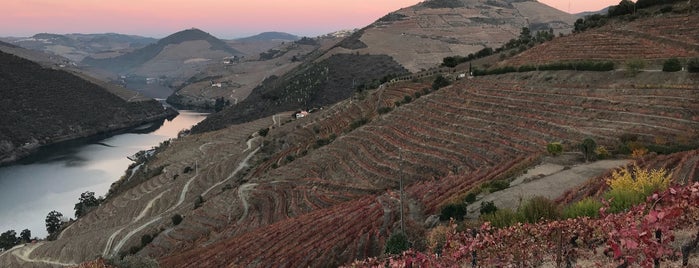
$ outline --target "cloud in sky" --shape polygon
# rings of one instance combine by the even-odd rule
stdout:
[[[158,37],[162,37],[180,30],[195,27],[224,38],[236,37],[255,34],[264,31],[283,31],[301,35],[313,36],[342,29],[361,28],[389,12],[418,3],[416,0],[275,0],[238,1],[224,0],[132,0],[110,1],[88,0],[4,0],[3,9],[7,11],[0,18],[0,36],[27,36],[42,32],[61,33],[91,33],[114,32]],[[571,1],[571,8],[574,13],[583,10],[599,10],[607,5],[609,0],[540,0],[542,2],[568,12],[568,2]]]

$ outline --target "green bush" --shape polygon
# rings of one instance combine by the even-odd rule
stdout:
[[[182,222],[183,218],[180,214],[176,214],[174,215],[173,215],[171,219],[173,224],[174,225],[178,225]]]
[[[382,107],[377,110],[377,112],[380,114],[384,114],[388,113],[393,110],[392,109],[391,107]]]
[[[643,60],[639,59],[631,59],[625,62],[627,74],[631,76],[634,76],[642,71],[645,67],[645,63]]]
[[[663,64],[663,72],[674,72],[681,71],[682,67],[682,65],[679,59],[675,58],[673,58],[666,60]]]
[[[488,189],[490,193],[500,191],[506,189],[510,186],[510,182],[507,180],[494,180],[484,183],[481,187],[481,189]]]
[[[366,118],[360,118],[360,119],[353,121],[350,125],[350,130],[353,130],[362,126],[369,122],[370,121]]]
[[[460,203],[456,203],[458,204],[449,204],[443,207],[440,214],[440,220],[444,221],[448,220],[452,218],[458,221],[462,221],[464,218],[467,212],[467,208],[466,204]]]
[[[463,201],[466,203],[472,203],[476,201],[477,194],[473,192],[469,192],[464,198]]]
[[[571,218],[586,217],[597,218],[599,215],[599,209],[604,205],[599,201],[595,200],[591,198],[586,198],[579,201],[567,207],[563,210],[562,215],[565,218]]]
[[[487,202],[482,202],[480,206],[480,210],[479,211],[481,215],[490,214],[495,212],[499,210],[498,209],[496,205],[495,205],[493,201],[489,201]]]
[[[267,136],[267,135],[269,132],[269,128],[263,128],[259,130],[258,133],[259,135],[263,137]]]
[[[148,234],[144,234],[141,238],[141,248],[142,248],[149,244],[153,239],[153,237],[152,236]]]
[[[585,138],[579,146],[580,149],[584,156],[586,161],[593,160],[595,159],[595,150],[597,147],[597,145],[594,139],[587,137],[589,138]]]
[[[390,254],[399,254],[409,249],[409,243],[406,236],[401,232],[394,232],[389,238],[386,243],[385,249],[385,253]]]
[[[561,143],[559,142],[552,142],[547,145],[547,149],[548,153],[554,156],[560,155],[563,151],[563,147]]]
[[[449,80],[441,75],[440,75],[436,77],[432,84],[432,88],[433,90],[437,90],[444,87],[448,86],[452,83]]]
[[[411,102],[412,101],[412,97],[408,95],[405,95],[403,99],[403,103],[407,103],[406,104]]]
[[[690,59],[687,65],[687,71],[691,73],[699,73],[699,58]]]
[[[556,220],[559,216],[558,207],[556,203],[544,197],[536,196],[524,203],[517,211],[520,216],[522,221],[530,223],[534,223],[538,222],[542,220]]]
[[[521,65],[517,70],[517,72],[523,72],[536,71],[537,69],[537,67],[536,66],[526,65]]]
[[[520,221],[520,217],[518,213],[516,213],[508,208],[504,208],[506,209],[501,209],[491,213],[480,215],[480,219],[484,221],[490,222],[493,227],[503,228],[511,226]]]

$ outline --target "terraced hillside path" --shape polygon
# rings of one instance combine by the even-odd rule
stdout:
[[[31,263],[41,263],[51,265],[68,267],[67,266],[71,267],[79,265],[76,263],[67,263],[55,261],[44,259],[35,259],[30,257],[31,254],[35,249],[44,244],[43,241],[39,243],[31,244],[27,244],[22,247],[15,247],[12,251],[12,255],[16,257],[20,260],[24,262]]]

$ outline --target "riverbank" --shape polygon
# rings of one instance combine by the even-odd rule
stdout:
[[[158,123],[161,125],[164,120],[172,119],[179,114],[175,109],[169,107],[162,109],[162,112],[153,114],[147,113],[145,117],[133,118],[119,122],[114,122],[94,128],[88,128],[70,129],[65,132],[74,131],[69,133],[61,135],[56,135],[52,137],[36,138],[31,138],[31,142],[24,143],[18,146],[9,141],[4,140],[0,140],[0,167],[11,165],[35,154],[45,148],[51,146],[60,146],[61,144],[75,142],[83,142],[80,140],[87,140],[102,139],[119,134],[128,132],[146,124]]]

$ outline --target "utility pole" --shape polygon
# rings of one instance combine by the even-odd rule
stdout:
[[[399,167],[399,177],[400,197],[400,217],[401,227],[401,231],[405,236],[403,214],[403,206],[404,208],[403,201],[403,174],[402,165],[403,161],[402,154],[402,148],[399,147],[399,160],[400,158]]]

